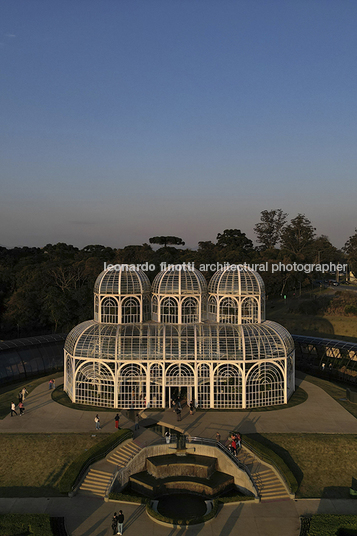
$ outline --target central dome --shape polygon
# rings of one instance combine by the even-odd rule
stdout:
[[[201,272],[193,268],[187,268],[182,265],[182,269],[178,269],[175,265],[174,267],[161,272],[156,276],[153,282],[152,289],[153,294],[168,295],[199,295],[207,293],[207,284],[205,279]]]

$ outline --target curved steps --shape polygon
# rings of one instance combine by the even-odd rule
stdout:
[[[290,499],[290,495],[285,486],[272,469],[261,461],[245,448],[239,452],[238,456],[239,460],[247,466],[255,483],[262,501],[274,501]]]

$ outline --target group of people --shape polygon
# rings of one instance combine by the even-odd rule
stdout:
[[[113,535],[122,535],[123,533],[124,516],[122,510],[120,510],[118,515],[115,511],[114,516],[113,514],[112,525]]]
[[[230,444],[229,449],[234,456],[237,456],[237,451],[239,451],[242,447],[242,437],[240,433],[238,432],[232,432],[231,435],[230,439],[231,443]]]
[[[25,409],[24,404],[25,399],[28,392],[24,386],[23,388],[18,394],[18,405],[20,417],[24,414]],[[13,402],[11,402],[10,410],[11,414],[11,418],[14,415],[18,415],[17,411],[16,410],[16,404]]]
[[[182,406],[179,397],[175,398],[177,399],[172,399],[171,403],[171,407],[174,413],[175,412],[177,416],[177,421],[181,421]],[[189,404],[189,407],[190,415],[193,415],[194,409],[194,404],[192,400]]]

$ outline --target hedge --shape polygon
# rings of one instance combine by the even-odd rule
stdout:
[[[308,536],[341,536],[357,534],[357,515],[326,515],[318,514],[312,516],[310,522],[310,527],[308,532]]]
[[[105,457],[109,452],[123,441],[129,438],[133,437],[133,431],[126,429],[122,429],[117,432],[115,432],[105,439],[92,447],[87,451],[83,453],[74,460],[64,472],[58,486],[59,491],[62,493],[69,493],[75,486],[78,478],[82,471],[86,466],[93,459],[92,463]]]
[[[243,444],[252,447],[257,453],[261,460],[271,464],[275,465],[284,477],[290,489],[291,493],[295,494],[299,488],[298,483],[294,475],[281,457],[271,449],[268,447],[246,435],[245,435],[243,439]]]

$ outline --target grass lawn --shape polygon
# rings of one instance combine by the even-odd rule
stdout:
[[[32,534],[38,536],[53,536],[53,532],[51,526],[50,516],[43,514],[5,514],[0,516],[0,536],[23,536]]]
[[[26,380],[12,384],[3,386],[0,387],[0,419],[5,418],[10,412],[10,408],[11,402],[14,402],[17,406],[18,402],[18,393],[24,386],[29,393],[41,384],[47,382],[51,379],[55,379],[63,377],[63,371],[59,372],[50,374],[50,375],[40,377]]]
[[[296,497],[349,498],[349,490],[353,477],[357,478],[357,435],[343,434],[247,434],[251,437],[268,446],[278,454],[285,462],[297,479],[299,487]]]
[[[0,497],[21,497],[56,496],[61,495],[57,488],[60,479],[65,469],[81,454],[112,434],[52,434],[48,435],[42,434],[6,434],[1,434],[0,465]]]
[[[287,300],[287,303],[279,302],[274,302],[267,307],[267,319],[277,322],[284,326],[290,333],[298,335],[304,335],[343,340],[347,340],[351,342],[357,342],[357,316],[345,316],[333,314],[300,314],[292,309],[299,303],[298,299],[293,300]]]

